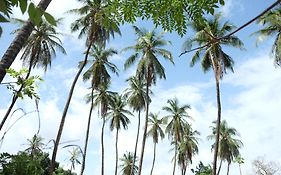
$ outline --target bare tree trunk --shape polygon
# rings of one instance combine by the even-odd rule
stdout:
[[[177,156],[176,158],[177,154],[177,148],[178,150],[177,145],[177,141],[175,141],[175,147],[174,160],[173,171],[173,175],[175,175],[176,166],[176,162]]]
[[[93,39],[92,39],[88,46],[88,48],[86,52],[85,58],[82,65],[81,66],[78,71],[72,83],[71,88],[69,92],[68,98],[65,105],[61,120],[59,128],[55,142],[52,157],[49,172],[50,175],[52,175],[53,172],[55,167],[55,162],[58,149],[58,147],[61,137],[65,121],[66,117],[69,107],[76,84],[81,73],[87,62],[90,49],[93,42]]]
[[[221,115],[221,109],[220,92],[220,86],[219,82],[220,76],[221,75],[220,72],[221,72],[220,67],[217,66],[219,65],[216,65],[211,55],[212,68],[213,67],[216,83],[216,89],[217,107],[217,112],[216,129],[216,138],[215,142],[214,153],[213,166],[212,175],[216,175],[217,165],[218,152],[219,144],[220,131]]]
[[[145,146],[147,134],[148,117],[149,111],[149,73],[150,73],[148,70],[147,76],[146,93],[146,109],[145,118],[144,129],[143,136],[142,145],[140,158],[139,167],[138,175],[141,175],[143,161],[144,155]]]
[[[23,26],[17,34],[17,35],[12,42],[4,54],[0,62],[0,84],[4,78],[6,74],[6,69],[10,68],[16,57],[32,32],[34,27],[34,25],[32,21],[30,20],[28,20]],[[38,5],[38,6],[41,10],[45,11],[52,0],[41,0]]]
[[[134,167],[136,159],[137,149],[139,136],[140,126],[140,116],[141,112],[139,109],[138,114],[138,123],[137,134],[135,146],[134,154],[132,166]],[[132,167],[131,170],[130,175],[133,175],[134,170]]]
[[[117,175],[118,163],[118,135],[119,131],[120,130],[116,129],[116,140],[115,147],[116,155],[115,168],[115,175]]]
[[[92,113],[94,105],[93,96],[94,89],[92,86],[91,95],[91,105],[88,118],[87,127],[86,133],[85,144],[84,148],[82,161],[81,166],[81,170],[80,175],[83,175],[85,167],[86,160],[86,156],[88,143],[89,135],[91,120]]]
[[[152,166],[151,170],[150,175],[152,175],[154,167],[156,155],[156,143],[154,143],[154,150],[153,159]]]
[[[229,175],[230,163],[231,162],[228,162],[227,171],[227,175]]]
[[[102,154],[102,164],[101,171],[101,175],[104,175],[104,134],[105,120],[105,116],[102,116],[103,121],[102,125],[101,140]]]
[[[220,163],[218,170],[217,175],[219,175],[221,168],[222,164],[222,160],[221,158]]]

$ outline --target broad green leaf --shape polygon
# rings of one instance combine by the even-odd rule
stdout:
[[[27,0],[19,0],[19,3],[22,14],[23,13],[26,11],[27,7]]]
[[[48,22],[52,25],[56,26],[57,24],[57,23],[54,17],[50,14],[46,12],[44,12],[44,16],[47,21]]]

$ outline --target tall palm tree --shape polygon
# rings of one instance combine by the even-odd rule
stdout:
[[[149,116],[148,123],[148,127],[149,127],[147,135],[152,137],[154,145],[153,159],[152,166],[151,170],[150,175],[152,175],[155,162],[156,154],[156,146],[158,142],[159,138],[159,136],[162,140],[165,136],[164,132],[162,128],[166,123],[166,119],[164,118],[159,119],[159,114],[155,113],[150,113]]]
[[[118,93],[109,90],[109,88],[110,82],[104,82],[100,84],[98,88],[95,92],[91,98],[91,94],[87,95],[87,97],[86,98],[89,103],[93,98],[94,100],[94,106],[98,106],[97,105],[100,107],[99,112],[102,119],[101,139],[102,158],[101,174],[104,174],[104,131],[106,120],[106,115],[108,111],[109,107],[109,104],[112,103],[114,96]]]
[[[138,144],[140,127],[140,120],[141,111],[144,110],[147,102],[146,101],[146,94],[145,83],[137,77],[135,76],[133,76],[126,80],[130,83],[129,84],[130,87],[126,89],[125,90],[124,96],[128,99],[128,104],[133,110],[138,112],[138,123],[136,140],[135,144],[134,157],[133,164],[135,164],[136,157]],[[151,100],[149,97],[149,101],[148,104]],[[133,171],[133,169],[130,170]],[[133,173],[132,171],[131,174]]]
[[[281,44],[280,46],[281,38],[281,31],[281,8],[279,7],[277,8],[272,10],[267,13],[261,17],[259,18],[257,22],[263,26],[263,28],[253,34],[258,35],[259,35],[259,38],[263,40],[264,39],[270,36],[276,37],[275,38],[274,43],[272,47],[272,53],[274,57],[274,64],[277,66],[281,66]]]
[[[48,66],[52,65],[51,64],[52,59],[56,56],[56,51],[60,51],[61,53],[66,54],[66,50],[62,47],[62,43],[58,36],[60,33],[57,32],[55,27],[51,25],[45,21],[42,21],[40,25],[35,27],[27,41],[24,46],[23,51],[21,58],[26,66],[28,67],[28,71],[24,78],[26,80],[29,78],[31,71],[35,66],[42,67],[46,71]],[[17,93],[13,96],[12,101],[0,125],[0,130],[1,130],[3,126],[14,106],[19,96],[19,93],[24,89],[26,85],[24,83],[18,88]],[[22,24],[26,23],[22,20],[16,20]],[[20,30],[16,30],[16,32],[20,32]]]
[[[94,95],[94,90],[97,90],[99,85],[103,83],[106,83],[110,81],[111,77],[108,71],[109,70],[114,73],[118,75],[117,70],[118,72],[117,66],[112,63],[108,61],[109,57],[115,54],[117,54],[117,51],[113,49],[105,49],[94,45],[92,49],[90,55],[95,59],[87,62],[87,63],[92,64],[88,70],[84,73],[83,78],[85,81],[91,79],[91,97],[95,96]],[[95,99],[91,98],[91,105],[88,118],[86,133],[85,143],[82,160],[81,169],[81,175],[83,174],[85,167],[86,156],[88,143],[90,127],[92,112],[92,111],[94,107],[94,100]]]
[[[115,144],[116,154],[115,171],[115,175],[117,175],[118,161],[118,141],[119,131],[123,126],[123,129],[127,129],[130,122],[129,118],[125,115],[131,115],[133,114],[129,111],[125,109],[126,105],[125,99],[123,96],[116,94],[113,99],[109,104],[109,107],[107,115],[110,121],[110,129],[112,132],[115,128],[116,130],[116,140]]]
[[[176,162],[177,153],[178,149],[178,146],[181,141],[183,137],[184,131],[184,129],[188,122],[187,122],[186,118],[192,118],[188,115],[187,110],[191,108],[190,107],[189,105],[185,105],[179,106],[179,103],[177,99],[176,98],[172,100],[170,99],[167,101],[168,105],[163,107],[162,109],[167,112],[169,113],[166,117],[167,119],[171,119],[170,120],[167,125],[166,128],[165,132],[169,135],[167,136],[172,139],[172,144],[173,142],[175,146],[174,150],[175,150],[174,156],[173,175],[175,174]]]
[[[141,175],[142,165],[144,156],[144,152],[147,134],[147,128],[149,109],[149,93],[151,85],[156,83],[157,78],[166,78],[164,68],[159,61],[157,57],[160,56],[168,60],[173,63],[173,58],[171,53],[167,50],[161,47],[166,46],[169,42],[163,39],[163,34],[157,34],[155,29],[150,32],[144,29],[141,29],[135,26],[134,25],[134,29],[137,36],[137,41],[136,45],[125,48],[124,50],[133,50],[135,53],[129,57],[126,61],[124,65],[125,69],[129,67],[139,59],[139,61],[136,70],[136,77],[137,77],[146,82],[146,104],[145,111],[146,109],[145,115],[144,130],[142,143],[140,159],[139,164],[139,170],[138,175]]]
[[[134,159],[136,159],[133,154],[134,153],[129,152],[125,152],[127,153],[122,155],[124,156],[119,160],[123,163],[119,166],[122,168],[121,171],[122,175],[136,175],[138,170],[138,167],[133,163]]]
[[[239,167],[239,169],[240,175],[242,175],[241,164],[245,163],[245,162],[244,158],[239,155],[239,156],[235,158],[234,162],[237,163],[238,163]]]
[[[211,69],[213,70],[215,78],[216,84],[217,112],[217,123],[216,127],[217,129],[217,133],[220,133],[221,112],[220,89],[220,79],[222,79],[224,74],[227,73],[227,70],[233,71],[233,66],[234,62],[230,56],[224,52],[222,46],[229,46],[242,49],[243,45],[242,41],[237,37],[233,35],[223,39],[219,41],[216,39],[224,36],[236,27],[229,22],[221,23],[221,14],[216,14],[213,18],[209,19],[205,19],[204,22],[194,22],[190,25],[196,33],[195,33],[194,37],[186,41],[184,45],[187,49],[192,47],[194,43],[199,46],[203,46],[208,45],[205,47],[203,47],[197,50],[191,60],[190,66],[194,66],[201,58],[201,63],[203,71],[206,72]],[[218,146],[219,138],[219,134],[217,134],[216,139],[214,151],[213,170],[213,175],[216,175],[217,163]]]
[[[187,174],[186,173],[188,163],[192,164],[192,159],[195,154],[198,154],[198,137],[200,134],[197,130],[193,130],[189,124],[186,124],[185,128],[184,126],[184,132],[182,136],[182,140],[179,142],[178,151],[178,163],[181,168],[182,174],[183,175]]]
[[[99,44],[104,46],[107,40],[109,40],[110,36],[114,36],[114,33],[120,33],[118,26],[118,24],[115,19],[116,16],[114,16],[106,9],[109,2],[102,0],[77,0],[82,1],[83,5],[81,8],[72,10],[70,11],[82,16],[74,22],[71,27],[72,31],[76,31],[80,30],[79,39],[86,34],[86,46],[87,48],[85,54],[84,60],[75,76],[70,89],[69,93],[63,112],[62,116],[53,151],[50,169],[50,175],[53,172],[59,143],[62,133],[66,117],[70,103],[76,84],[81,73],[87,62],[90,51],[93,44]]]
[[[240,140],[235,137],[240,136],[236,129],[228,126],[227,122],[224,119],[221,123],[220,128],[220,132],[219,149],[218,153],[221,160],[223,161],[227,161],[227,175],[229,174],[229,169],[230,165],[234,160],[236,158],[241,155],[239,150],[243,145],[243,144]],[[212,135],[210,135],[209,134],[208,139],[215,139],[217,131],[215,126],[211,126],[212,130]],[[214,148],[214,145],[211,147]],[[214,124],[217,122],[213,122]],[[219,174],[219,170],[218,173],[216,174]]]
[[[25,22],[25,23],[17,34],[17,35],[12,42],[4,54],[0,62],[0,84],[4,78],[6,74],[6,69],[10,68],[16,57],[22,48],[23,46],[24,48],[25,43],[28,39],[28,38],[31,34],[34,28],[34,23],[29,18],[29,20]],[[43,11],[45,11],[52,0],[41,0],[37,6],[39,8]]]

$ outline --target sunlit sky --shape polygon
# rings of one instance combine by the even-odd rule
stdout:
[[[246,50],[241,51],[236,49],[225,48],[235,61],[234,74],[230,73],[225,76],[221,83],[222,113],[222,119],[227,120],[229,126],[235,127],[239,132],[244,146],[240,153],[245,159],[245,163],[242,167],[243,174],[249,174],[251,170],[251,161],[260,156],[265,156],[267,160],[281,162],[280,136],[281,130],[280,126],[281,100],[281,69],[273,67],[273,59],[269,57],[272,44],[272,39],[265,40],[256,47],[256,37],[249,35],[259,29],[259,25],[253,24],[237,34],[244,43]],[[195,167],[200,160],[207,164],[212,162],[211,146],[213,142],[206,139],[211,131],[209,127],[216,118],[215,84],[212,71],[204,75],[199,64],[191,69],[189,64],[192,53],[177,57],[181,53],[182,43],[193,33],[189,31],[182,39],[175,33],[166,33],[165,38],[171,41],[172,45],[167,47],[173,54],[176,65],[172,65],[163,59],[159,58],[165,67],[167,79],[158,81],[156,86],[152,88],[154,94],[151,105],[151,112],[160,112],[161,117],[166,114],[160,109],[165,105],[167,100],[176,97],[181,104],[190,104],[192,108],[189,113],[194,120],[189,120],[192,124],[193,128],[198,130],[201,134],[199,144],[199,155],[195,156],[194,161],[191,167]],[[53,0],[47,11],[57,17],[66,17],[59,30],[65,34],[62,38],[67,55],[58,54],[52,63],[52,68],[45,73],[41,69],[32,70],[33,75],[41,75],[44,80],[40,85],[38,92],[41,99],[39,105],[41,120],[41,127],[40,134],[46,143],[50,140],[55,138],[65,102],[74,76],[77,71],[77,63],[83,59],[83,53],[85,49],[84,40],[78,40],[76,34],[70,34],[69,25],[76,17],[63,13],[68,10],[79,7],[79,3],[74,0],[63,1],[59,0]],[[84,102],[84,95],[88,93],[90,85],[79,80],[72,99],[66,121],[61,142],[69,142],[83,147],[87,119],[90,106]],[[244,24],[274,2],[273,0],[264,1],[254,0],[226,0],[225,6],[220,8],[225,20],[229,20],[237,26]],[[7,134],[3,143],[0,148],[1,152],[9,152],[14,153],[25,148],[26,139],[31,138],[36,132],[38,128],[38,117],[34,113],[25,117],[15,124]],[[101,121],[97,116],[96,109],[93,116],[85,174],[100,174],[100,137]],[[172,155],[170,142],[167,138],[158,144],[156,161],[154,175],[168,175],[172,173]],[[135,72],[135,68],[124,71],[123,66],[124,62],[130,53],[120,53],[110,59],[120,68],[119,78],[113,75],[111,90],[122,92],[127,86],[125,80]],[[119,142],[119,155],[121,156],[127,151],[134,151],[137,123],[137,117],[131,119],[128,131],[121,130]],[[113,174],[115,157],[115,132],[111,132],[107,124],[105,136],[105,174]],[[117,37],[108,44],[120,51],[120,50],[135,43],[135,36],[131,24],[121,25],[122,37]],[[0,42],[0,54],[3,54],[14,36],[9,34],[18,26],[12,24],[1,24],[3,32]],[[0,113],[2,117],[11,101],[11,93],[1,84],[0,89]],[[152,139],[148,138],[145,153],[143,173],[147,175],[150,171],[153,153]],[[26,112],[35,110],[35,102],[27,99],[18,101],[15,108],[23,108]],[[57,159],[65,167],[70,167],[68,149],[60,148]],[[138,20],[135,26],[146,27],[150,31],[153,27],[151,22]],[[22,114],[18,112],[10,120],[4,128],[8,127]],[[20,70],[22,63],[18,58],[11,67]],[[238,174],[238,164],[231,164],[231,174]],[[15,12],[15,17],[21,17],[20,12]],[[75,171],[79,172],[81,167],[77,166]],[[7,76],[3,82],[10,80]]]

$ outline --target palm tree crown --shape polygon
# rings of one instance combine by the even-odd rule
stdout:
[[[281,38],[281,8],[279,7],[275,9],[270,11],[258,19],[258,23],[264,26],[265,27],[254,33],[259,35],[259,40],[262,40],[270,36],[274,36],[275,38],[274,43],[272,47],[272,54],[273,54],[275,59],[274,60],[275,65],[280,66],[281,66],[281,44],[280,46]]]
[[[110,81],[111,77],[107,70],[109,70],[117,75],[118,75],[118,69],[115,64],[112,63],[108,60],[110,56],[117,54],[117,51],[111,48],[109,49],[105,49],[102,47],[97,45],[93,45],[91,49],[90,56],[94,58],[93,60],[88,60],[87,63],[91,64],[90,68],[84,73],[83,78],[84,81],[91,79],[91,84],[93,89],[97,89],[98,87],[101,83],[105,83]]]
[[[120,161],[123,163],[119,166],[122,168],[121,171],[122,175],[135,175],[137,174],[138,168],[135,164],[134,166],[133,163],[134,156],[133,153],[129,152],[125,152],[127,153],[124,153],[122,158],[120,158]],[[133,165],[133,167],[131,166]],[[132,174],[131,173],[132,171]]]
[[[76,31],[80,30],[79,37],[80,38],[82,38],[86,34],[87,38],[86,44],[89,45],[93,39],[97,45],[98,44],[104,46],[106,41],[109,40],[110,36],[114,37],[115,33],[121,34],[120,30],[118,26],[119,25],[114,15],[111,14],[107,9],[109,1],[103,0],[77,0],[83,3],[83,6],[80,8],[71,10],[68,12],[77,14],[82,17],[76,20],[76,21],[72,23],[71,28],[72,31]]]

